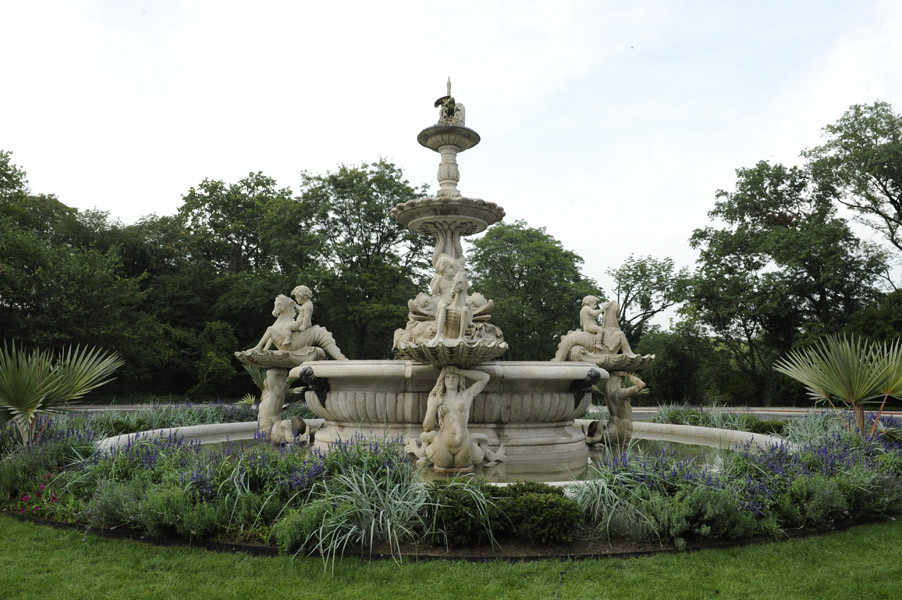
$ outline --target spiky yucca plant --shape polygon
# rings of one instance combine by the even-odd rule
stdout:
[[[110,375],[124,363],[117,354],[81,346],[71,347],[57,355],[45,350],[24,351],[13,343],[9,346],[4,342],[0,355],[0,425],[13,419],[26,447],[34,441],[36,419],[38,414],[56,412],[65,409],[67,404],[81,398],[90,391],[111,381]]]
[[[825,401],[838,413],[837,402],[849,407],[853,412],[857,428],[862,435],[866,433],[865,405],[883,397],[880,412],[888,397],[898,397],[902,392],[902,346],[899,339],[890,344],[865,341],[861,338],[831,335],[808,347],[792,351],[774,364],[774,369],[806,385],[809,396],[818,401]],[[873,426],[867,435],[873,435]]]

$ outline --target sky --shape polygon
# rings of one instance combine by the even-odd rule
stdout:
[[[438,119],[434,103],[451,77],[455,99],[466,106],[467,124],[481,135],[482,143],[458,156],[463,195],[501,204],[510,220],[542,228],[584,259],[583,271],[610,292],[608,271],[630,256],[671,257],[678,266],[693,266],[697,255],[687,242],[693,230],[707,225],[717,189],[733,190],[736,169],[764,160],[801,165],[800,151],[821,142],[821,128],[838,120],[851,104],[885,101],[902,111],[902,2],[864,0],[782,1],[485,1],[428,2],[256,1],[0,0],[0,56],[4,56],[0,108],[0,144],[27,173],[32,192],[54,194],[67,206],[105,211],[125,224],[149,214],[174,214],[188,190],[208,178],[232,182],[259,170],[297,191],[304,170],[315,174],[385,158],[400,166],[412,185],[428,184],[434,194],[439,155],[417,144],[417,133]]]

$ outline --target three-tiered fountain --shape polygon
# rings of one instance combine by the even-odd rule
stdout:
[[[565,361],[533,362],[494,361],[509,348],[500,329],[490,323],[492,301],[469,289],[460,237],[478,233],[504,218],[504,209],[493,203],[460,195],[457,155],[479,143],[479,135],[465,125],[465,108],[451,96],[449,81],[447,94],[434,103],[439,109],[439,121],[419,133],[418,142],[442,155],[438,175],[440,187],[436,195],[405,202],[393,208],[392,217],[413,231],[435,237],[432,263],[435,271],[428,291],[409,301],[409,323],[393,336],[397,360],[343,360],[343,356],[327,353],[338,360],[327,360],[325,351],[312,360],[316,344],[303,348],[301,343],[276,345],[288,361],[293,360],[284,352],[293,351],[297,365],[289,373],[309,386],[305,396],[309,408],[326,422],[315,434],[315,445],[327,451],[330,444],[358,436],[380,439],[403,437],[407,449],[423,465],[438,471],[465,471],[501,463],[507,476],[523,473],[563,477],[585,469],[588,450],[585,434],[574,424],[574,418],[584,413],[590,400],[589,386],[609,376],[597,363]],[[281,407],[278,391],[283,389],[284,363],[277,363],[272,385],[277,394],[264,395],[269,405]],[[272,415],[271,438],[292,440],[287,421],[279,429],[278,415]],[[285,339],[291,341],[309,328],[285,323],[287,328],[299,327],[304,331],[288,332]],[[240,359],[261,364],[261,358],[238,352]],[[302,304],[294,304],[301,320]]]

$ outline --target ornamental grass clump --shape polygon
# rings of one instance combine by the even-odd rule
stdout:
[[[748,431],[754,433],[777,434],[781,433],[784,427],[784,422],[777,420],[763,420],[751,413],[729,412],[716,405],[707,407],[688,405],[667,404],[659,406],[657,411],[651,419],[651,422],[684,425],[699,426],[741,431]]]
[[[831,335],[808,347],[792,351],[774,364],[774,369],[800,382],[805,386],[810,397],[819,402],[826,402],[839,414],[837,403],[849,407],[853,413],[857,430],[862,435],[873,436],[880,415],[888,398],[902,396],[902,338],[890,344],[869,342],[860,338]],[[875,403],[882,399],[877,418],[871,427],[867,428],[865,409],[867,404]]]
[[[108,436],[112,436],[143,431],[215,423],[249,422],[257,420],[257,412],[252,406],[218,402],[209,404],[187,405],[166,405],[152,406],[133,411],[107,411],[94,415],[92,419],[92,427]]]
[[[573,497],[582,510],[584,521],[596,527],[603,535],[605,539],[626,538],[639,541],[655,538],[659,533],[652,522],[639,508],[648,492],[647,487],[632,472],[600,468],[593,466],[588,478],[581,485],[573,487]]]

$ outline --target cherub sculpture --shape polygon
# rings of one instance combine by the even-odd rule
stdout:
[[[312,294],[307,286],[299,286],[293,291],[301,303],[297,303],[290,298],[281,294],[276,297],[272,314],[277,320],[269,327],[253,350],[265,351],[274,347],[278,350],[291,352],[306,349],[321,349],[323,358],[327,355],[336,360],[347,360],[338,347],[330,332],[321,326],[311,325],[313,306],[310,300]]]
[[[277,443],[291,443],[301,440],[308,428],[305,423],[297,418],[282,421],[281,413],[285,398],[287,373],[289,369],[304,362],[329,358],[342,361],[347,360],[338,347],[331,333],[325,328],[312,324],[313,305],[312,292],[307,286],[299,285],[292,290],[295,300],[281,294],[275,298],[272,314],[277,320],[267,328],[257,345],[250,350],[234,353],[241,362],[266,369],[266,376],[258,409],[258,430],[270,440]]]
[[[629,343],[618,322],[619,304],[615,301],[605,304],[603,308],[598,308],[598,298],[590,295],[583,299],[580,314],[580,329],[569,332],[562,337],[553,361],[578,361],[591,362],[603,368],[630,371],[643,368],[654,359],[654,355],[639,356],[633,352]],[[602,317],[602,323],[598,325],[597,318],[600,313]]]

